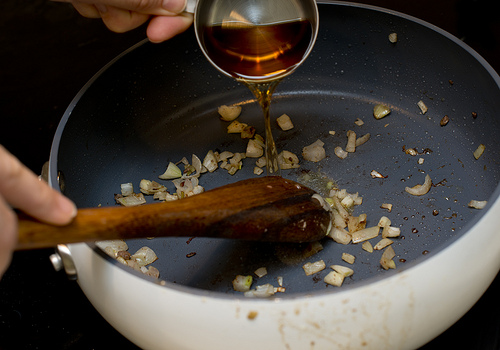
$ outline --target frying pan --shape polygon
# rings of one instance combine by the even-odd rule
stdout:
[[[379,264],[381,252],[366,253],[359,244],[341,245],[329,239],[322,240],[323,250],[303,261],[296,252],[307,247],[215,239],[160,238],[127,241],[131,252],[145,245],[153,249],[160,258],[153,264],[161,273],[158,281],[121,265],[93,244],[75,244],[68,247],[81,288],[99,312],[125,336],[142,348],[188,349],[243,348],[312,349],[335,348],[417,348],[434,338],[456,321],[480,298],[500,268],[498,181],[499,174],[498,115],[500,108],[500,78],[479,55],[453,36],[416,18],[370,6],[338,2],[319,2],[321,26],[315,48],[305,64],[278,86],[270,109],[273,117],[288,113],[296,127],[290,131],[274,130],[277,146],[299,155],[303,147],[319,139],[325,142],[327,158],[315,164],[301,159],[300,169],[283,171],[283,176],[304,182],[305,176],[331,179],[351,193],[358,192],[364,200],[354,213],[367,213],[368,225],[375,225],[381,216],[387,216],[403,233],[393,244],[397,269],[386,271]],[[191,30],[159,46],[142,41],[112,61],[92,78],[67,109],[56,132],[50,159],[49,180],[54,188],[62,184],[65,192],[80,207],[111,206],[122,182],[131,182],[137,187],[141,179],[157,180],[167,164],[195,154],[202,158],[208,150],[245,152],[246,142],[226,132],[227,124],[217,118],[218,105],[242,105],[243,111],[239,120],[257,128],[257,132],[263,134],[263,119],[259,107],[247,88],[220,74],[204,59]],[[276,283],[277,276],[282,277],[287,291],[268,299],[252,299],[232,290],[231,282],[237,274],[248,275],[263,265],[269,273],[254,284]],[[342,253],[355,255],[354,275],[346,279],[341,289],[322,282],[328,270],[307,277],[301,267],[307,261],[325,260],[326,265],[343,264]],[[252,159],[245,159],[242,169],[232,176],[221,170],[200,176],[200,183],[207,189],[254,176]],[[371,139],[342,161],[333,154],[335,146],[345,146],[347,130],[371,134]],[[422,183],[428,173],[435,183],[428,194],[420,197],[410,196],[403,188]],[[378,121],[372,115],[373,107],[380,102],[392,108],[390,115]],[[466,206],[471,199],[489,200],[483,211]],[[477,160],[472,154],[479,144],[486,144],[486,152]],[[429,111],[423,115],[416,103],[422,99]],[[403,150],[414,147],[420,154],[412,157]],[[394,204],[391,213],[379,207],[383,203]],[[399,40],[392,44],[387,36],[396,31]],[[370,171],[379,171],[386,178],[371,178]],[[439,124],[445,114],[451,119],[445,127]],[[358,117],[365,122],[361,127],[353,124]],[[305,183],[314,188],[315,182]]]

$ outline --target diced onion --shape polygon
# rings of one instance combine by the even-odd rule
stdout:
[[[275,287],[270,284],[266,284],[262,285],[256,286],[256,288],[245,292],[244,295],[246,297],[269,297],[275,294]]]
[[[346,245],[350,243],[351,241],[351,236],[348,231],[342,228],[334,227],[333,227],[329,234],[329,237],[333,239],[337,243]]]
[[[169,162],[169,163],[166,170],[163,174],[159,176],[160,179],[167,180],[174,179],[182,177],[182,172],[179,167],[175,164],[171,162]]]
[[[248,125],[244,123],[239,122],[235,120],[230,124],[228,125],[227,130],[228,133],[241,133]]]
[[[372,226],[355,232],[351,234],[353,243],[358,243],[377,237],[380,231],[380,227],[376,226]]]
[[[368,133],[356,139],[355,146],[357,147],[362,145],[368,141],[370,139],[371,135],[372,134]]]
[[[221,119],[225,121],[231,121],[235,119],[240,115],[242,107],[240,106],[229,106],[223,105],[218,108],[218,112],[220,116]]]
[[[382,104],[378,104],[374,106],[373,114],[376,119],[381,119],[388,115],[391,111],[390,108]]]
[[[294,126],[290,118],[287,114],[284,114],[277,118],[277,122],[280,127],[283,131],[291,130]]]
[[[136,253],[131,256],[131,260],[132,260],[136,261],[139,266],[145,266],[150,264],[157,260],[157,257],[155,253],[151,248],[147,247],[141,247]]]
[[[265,267],[262,267],[258,268],[258,269],[254,271],[255,275],[256,275],[260,278],[266,275],[267,275],[267,268]]]
[[[305,160],[314,162],[318,162],[326,157],[326,153],[324,147],[323,149],[324,142],[318,139],[317,141],[316,141],[312,144],[303,148],[302,153],[303,156]]]
[[[421,100],[417,102],[418,107],[419,107],[423,115],[424,114],[428,111],[427,105],[426,107],[425,103]]]
[[[305,273],[307,276],[314,274],[323,270],[326,268],[326,265],[324,261],[322,260],[318,260],[320,261],[313,262],[309,262],[305,264],[302,266]]]
[[[355,152],[356,144],[356,134],[354,131],[350,130],[347,133],[348,140],[347,143],[345,150],[350,153],[351,153]]]
[[[329,267],[345,277],[349,277],[353,275],[354,271],[351,268],[340,265],[333,265]]]
[[[133,184],[131,183],[125,183],[120,185],[121,187],[121,192],[122,196],[128,196],[132,194],[133,194],[134,190],[133,189]]]
[[[395,253],[393,248],[391,247],[393,246],[388,246],[384,251],[380,260],[380,265],[386,270],[391,269],[395,269],[396,267],[395,263],[393,260],[394,256],[395,258]]]
[[[124,206],[128,207],[141,205],[146,203],[146,200],[143,193],[137,193],[139,194],[134,194],[124,197],[119,196],[115,196],[115,198],[116,202]]]
[[[336,271],[332,271],[324,277],[324,282],[331,285],[339,287],[342,286],[343,282],[345,277],[341,274]]]
[[[428,193],[432,185],[432,181],[429,175],[427,174],[424,182],[422,185],[418,184],[413,187],[406,187],[405,190],[408,193],[412,195],[419,196],[424,195]]]
[[[398,39],[397,34],[398,33],[392,32],[394,33],[390,33],[388,37],[389,41],[394,44],[396,43]]]
[[[373,247],[375,251],[376,250],[381,250],[385,248],[393,243],[393,241],[387,238],[383,238]]]
[[[209,150],[203,161],[203,166],[210,172],[214,172],[218,167],[218,163],[214,153],[212,150]]]
[[[350,264],[354,264],[355,260],[355,256],[354,256],[351,254],[346,253],[342,253],[342,260]],[[339,272],[341,271],[336,270]],[[335,271],[335,268],[334,269]]]
[[[337,146],[336,148],[335,146],[334,152],[337,157],[341,159],[345,159],[348,155],[348,152],[344,151],[341,146]]]
[[[249,276],[237,275],[233,281],[232,280],[233,289],[236,291],[240,292],[244,292],[249,291],[253,280],[252,276],[248,275]]]
[[[398,237],[400,236],[400,232],[401,232],[400,228],[388,226],[384,226],[382,232],[382,238],[386,238],[391,237],[391,238]]]
[[[389,210],[387,211],[389,212],[393,211],[392,210],[393,205],[389,203],[384,203],[382,204],[381,204],[380,208],[385,209]]]
[[[484,144],[480,144],[474,152],[473,154],[475,159],[477,160],[478,159],[481,157],[485,150],[485,146]]]
[[[248,142],[246,150],[246,156],[250,158],[258,158],[262,156],[264,152],[264,150],[262,146],[254,139],[250,139]]]
[[[468,203],[468,207],[478,209],[482,209],[487,205],[487,201],[484,201],[472,200]]]
[[[372,253],[374,250],[372,245],[369,241],[365,241],[362,245],[362,249],[370,253]]]

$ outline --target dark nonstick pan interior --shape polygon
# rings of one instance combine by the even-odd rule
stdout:
[[[358,192],[365,199],[354,214],[367,213],[369,227],[376,224],[381,216],[386,215],[402,230],[394,245],[397,271],[384,271],[379,264],[381,252],[366,253],[359,244],[343,246],[328,239],[321,241],[325,249],[305,261],[288,264],[282,254],[299,247],[225,240],[173,238],[128,241],[131,252],[147,244],[160,256],[155,263],[162,280],[198,289],[233,293],[231,281],[238,274],[252,274],[255,269],[265,265],[270,273],[256,282],[276,284],[276,276],[284,276],[286,295],[336,289],[321,282],[327,270],[314,276],[305,276],[301,266],[305,262],[323,259],[327,265],[343,263],[340,256],[345,252],[355,255],[354,275],[345,281],[343,288],[350,288],[410,267],[434,254],[471,229],[483,212],[466,206],[471,199],[492,200],[499,180],[498,114],[500,110],[499,78],[484,60],[449,34],[416,19],[377,9],[334,3],[319,4],[320,30],[315,48],[305,64],[278,86],[271,109],[274,118],[286,112],[296,127],[286,132],[273,128],[277,146],[295,153],[302,159],[300,169],[283,171],[283,177],[298,180],[304,173],[327,176],[351,193]],[[58,170],[63,174],[66,194],[82,207],[115,205],[113,195],[119,193],[121,183],[132,182],[137,189],[142,178],[157,180],[167,164],[195,154],[202,158],[208,150],[244,152],[247,144],[239,135],[226,133],[227,123],[218,119],[217,106],[239,104],[244,108],[239,120],[256,127],[259,134],[264,135],[262,112],[247,88],[220,74],[204,59],[191,30],[163,44],[140,43],[109,64],[84,87],[66,112],[57,132],[51,156],[51,178],[54,184]],[[232,176],[223,170],[200,176],[200,184],[208,189],[253,176],[254,159],[245,159],[242,170]],[[371,133],[371,139],[343,161],[332,152],[336,146],[345,147],[348,129],[360,134]],[[318,139],[324,141],[327,158],[317,163],[305,162],[300,155],[302,148]],[[429,193],[421,197],[409,196],[404,187],[423,183],[426,173],[435,182]],[[372,116],[373,106],[381,102],[392,109],[391,114],[378,121]],[[474,159],[473,152],[481,142],[487,149],[479,160]],[[423,115],[416,104],[421,99],[429,111]],[[373,169],[388,177],[374,179],[369,175]],[[405,153],[404,148],[414,148],[422,154],[414,156]],[[380,208],[381,203],[393,203],[392,213]],[[391,43],[387,36],[395,31],[399,37],[397,43]],[[440,121],[447,114],[451,120],[446,126],[440,126]],[[365,122],[361,127],[353,124],[358,117]],[[170,190],[174,186],[165,180]]]

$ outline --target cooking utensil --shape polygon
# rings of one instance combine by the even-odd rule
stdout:
[[[310,242],[319,240],[325,237],[330,226],[330,211],[324,209],[321,202],[313,197],[315,192],[293,181],[276,176],[244,180],[177,201],[130,207],[116,207],[80,209],[73,222],[65,226],[55,226],[25,217],[19,221],[19,231],[17,249],[28,249],[50,247],[63,243],[87,242],[97,240],[157,237],[208,237],[279,242]]]
[[[77,267],[79,284],[100,313],[123,334],[142,348],[207,349],[234,347],[249,349],[258,347],[278,349],[385,348],[416,349],[456,322],[478,299],[497,274],[500,266],[499,204],[500,152],[497,137],[500,126],[500,77],[482,58],[457,38],[429,24],[409,16],[364,5],[331,2],[318,4],[322,20],[317,42],[307,61],[280,85],[280,92],[274,95],[272,118],[288,113],[296,127],[286,133],[275,128],[278,147],[300,155],[303,147],[322,139],[328,157],[316,164],[301,160],[299,170],[288,170],[285,175],[314,188],[312,180],[323,177],[335,179],[339,187],[363,196],[363,203],[354,213],[366,213],[370,226],[386,215],[401,231],[402,237],[394,240],[396,270],[386,271],[379,266],[381,251],[365,252],[358,244],[340,245],[326,238],[321,241],[323,249],[313,256],[291,264],[286,255],[300,258],[306,244],[291,249],[290,245],[197,238],[193,240],[178,238],[127,241],[131,253],[147,244],[160,256],[154,264],[160,271],[160,282],[129,270],[90,243],[68,246]],[[192,30],[160,46],[143,42],[115,60],[86,85],[66,111],[57,132],[50,160],[50,183],[57,187],[57,170],[65,174],[66,194],[80,206],[113,205],[113,195],[124,181],[137,183],[143,178],[156,178],[169,162],[213,150],[245,151],[246,143],[237,135],[226,134],[227,123],[221,122],[216,112],[218,105],[240,105],[244,110],[238,119],[263,131],[260,107],[249,96],[247,89],[215,71],[200,51]],[[269,273],[253,283],[277,285],[277,277],[282,277],[286,293],[278,293],[270,300],[247,299],[232,289],[231,282],[237,274],[250,275],[264,265]],[[301,264],[322,260],[328,265],[343,264],[342,253],[355,255],[354,274],[338,289],[322,282],[329,268],[313,276],[305,276]],[[241,170],[232,176],[222,171],[201,176],[200,181],[207,189],[254,176],[252,159],[246,159]],[[347,130],[371,134],[370,140],[342,161],[333,154],[336,146],[345,147]],[[435,184],[426,196],[410,196],[403,188],[422,183],[427,173]],[[382,120],[373,119],[373,107],[380,103],[389,106],[392,112]],[[489,200],[483,211],[466,207],[470,199]],[[471,155],[481,142],[487,149],[478,160]],[[429,109],[424,115],[417,105],[421,99]],[[380,208],[382,203],[392,203],[392,212]],[[445,127],[439,124],[445,114],[451,119]],[[397,33],[397,43],[388,40],[389,33]],[[371,178],[372,169],[387,177]],[[361,127],[354,124],[358,117],[365,123]],[[412,147],[418,155],[404,152]],[[139,313],[148,317],[136,322]]]

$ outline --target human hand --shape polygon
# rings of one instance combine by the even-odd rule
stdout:
[[[167,40],[184,31],[192,24],[193,16],[183,12],[186,5],[186,0],[53,0],[55,1],[71,3],[82,16],[90,18],[101,18],[107,27],[114,32],[122,33],[136,28],[145,23],[149,20],[147,31],[148,38],[153,42],[161,42]]]
[[[15,247],[17,239],[17,216],[10,207],[16,208],[42,221],[58,225],[63,225],[68,223],[73,219],[76,214],[76,207],[73,202],[49,186],[46,182],[42,181],[1,145],[0,146],[0,266],[0,276],[2,276],[10,263],[12,252]]]

